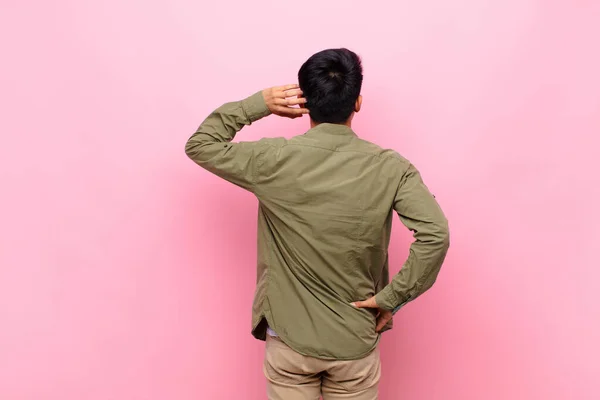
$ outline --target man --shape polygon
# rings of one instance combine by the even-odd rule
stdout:
[[[367,400],[377,399],[380,365],[378,345],[381,333],[391,328],[393,314],[433,285],[448,249],[449,239],[447,220],[414,166],[397,153],[360,139],[351,128],[352,119],[361,108],[362,65],[357,55],[346,49],[331,49],[314,54],[300,67],[297,84],[266,89],[238,102],[227,103],[210,114],[186,144],[186,154],[203,168],[255,194],[259,201],[258,220],[258,277],[253,309],[252,333],[256,338],[267,342],[264,368],[270,400],[318,399],[321,394],[324,400],[344,399]],[[310,115],[310,128],[305,134],[288,139],[268,138],[253,142],[231,143],[238,130],[270,114],[293,118]],[[388,248],[394,211],[398,214],[404,225],[414,232],[415,239],[406,262],[390,283],[388,269]]]

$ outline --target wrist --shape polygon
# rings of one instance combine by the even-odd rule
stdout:
[[[375,296],[375,299],[378,307],[384,310],[389,311],[393,311],[398,306],[399,302],[396,295],[393,292],[391,286],[388,285]]]
[[[251,123],[271,114],[271,112],[268,108],[262,91],[259,91],[245,99],[241,103],[242,108],[250,123]]]

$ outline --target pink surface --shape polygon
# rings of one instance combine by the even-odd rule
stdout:
[[[450,219],[453,245],[435,288],[396,315],[396,329],[384,337],[382,400],[598,399],[600,240],[599,210],[600,56],[598,50],[600,3],[591,0],[393,1],[366,3],[342,1],[264,2],[226,1],[70,1],[54,2],[3,0],[0,15],[1,196],[0,222],[0,400],[126,400],[265,399],[261,368],[263,344],[250,337],[250,308],[254,285],[256,199],[200,169],[184,157],[184,143],[208,112],[227,101],[240,99],[264,87],[293,82],[300,64],[318,49],[346,46],[363,56],[365,74],[363,111],[355,118],[355,130],[366,139],[397,150],[418,166]],[[308,119],[289,121],[271,117],[243,131],[241,139],[298,134],[307,129]],[[407,255],[410,235],[396,222],[391,253],[395,271]]]

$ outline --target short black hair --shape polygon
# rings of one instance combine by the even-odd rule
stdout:
[[[306,106],[309,110],[311,118],[316,122],[323,123],[343,123],[347,121],[354,110],[355,102],[360,94],[363,78],[361,61],[357,54],[345,48],[323,50],[311,56],[301,67],[298,73],[299,85],[307,101]]]

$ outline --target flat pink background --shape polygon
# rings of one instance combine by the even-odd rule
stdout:
[[[364,138],[397,150],[417,164],[451,221],[452,248],[435,288],[396,315],[396,329],[384,337],[381,400],[598,399],[600,322],[599,302],[600,106],[600,2],[583,0],[348,1],[67,1],[61,2],[2,0],[0,16],[1,207],[0,212],[0,400],[122,400],[265,399],[265,385],[261,370],[263,344],[250,336],[250,311],[255,275],[256,200],[251,195],[203,171],[186,158],[183,145],[204,117],[221,103],[242,98],[268,86],[294,82],[300,64],[313,53],[325,48],[347,46],[364,57],[364,110],[355,118],[355,130]],[[251,141],[266,136],[301,134],[307,127],[308,119],[289,121],[271,117],[243,131],[238,138]],[[391,251],[395,271],[407,255],[410,235],[397,221]]]

